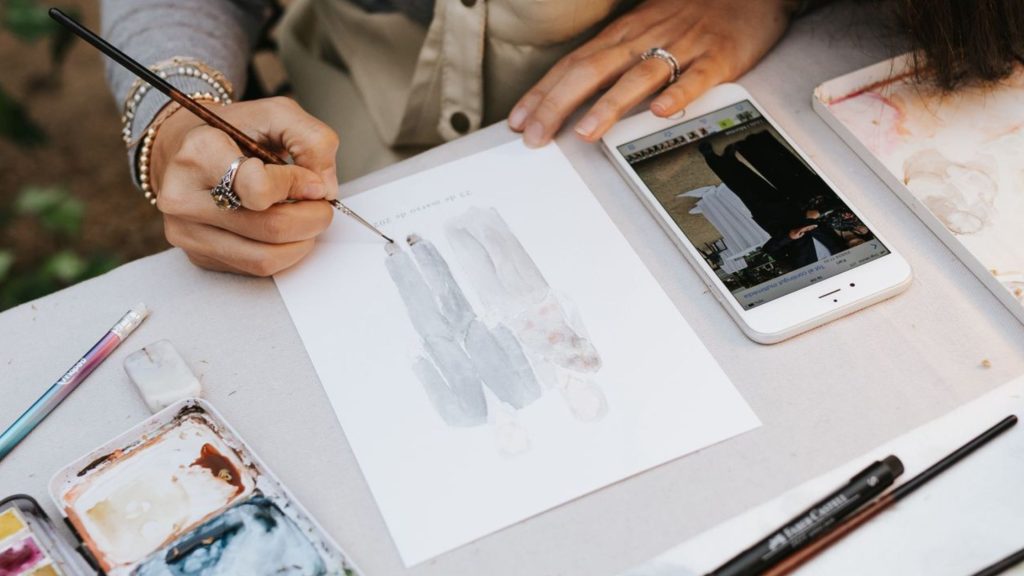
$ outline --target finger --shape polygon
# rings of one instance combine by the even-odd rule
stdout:
[[[328,126],[302,109],[294,100],[284,97],[276,97],[244,103],[248,107],[239,107],[235,113],[249,117],[250,126],[257,132],[258,138],[280,146],[294,159],[295,164],[306,168],[320,175],[327,190],[327,199],[336,199],[338,184],[335,156],[339,145],[338,135]],[[260,106],[260,113],[252,115],[250,107]]]
[[[216,227],[176,218],[167,218],[165,222],[165,235],[172,245],[182,248],[186,253],[214,260],[244,273],[256,276],[270,276],[290,267],[296,263],[312,250],[315,243],[312,239],[285,244],[268,244],[255,241]]]
[[[728,79],[725,66],[718,65],[715,59],[705,55],[694,60],[678,80],[663,91],[651,104],[650,110],[657,116],[666,117],[677,113],[714,86]]]
[[[319,200],[327,197],[327,190],[321,176],[306,168],[296,165],[266,165],[257,158],[250,158],[243,162],[236,175],[233,189],[240,197],[245,208],[261,211],[286,200]]]
[[[329,227],[335,212],[331,205],[322,201],[307,201],[275,205],[262,212],[244,211],[231,212],[218,222],[214,219],[206,223],[218,226],[241,236],[264,243],[277,244],[287,244],[314,239]]]
[[[649,2],[632,9],[629,13],[613,21],[594,37],[558,61],[541,80],[517,102],[509,116],[509,126],[519,133],[527,128],[529,118],[548,93],[561,83],[564,77],[582,63],[593,58],[599,53],[625,47],[630,56],[625,66],[637,60],[641,51],[653,46],[661,45],[678,35],[678,26],[671,22],[657,23],[664,19],[664,12],[654,4]],[[626,68],[619,68],[620,75]],[[608,85],[607,79],[601,85]]]
[[[593,141],[599,138],[617,121],[626,113],[667,83],[671,77],[672,69],[668,63],[656,58],[652,58],[641,62],[627,71],[617,83],[601,97],[575,127],[575,131],[587,141]]]
[[[545,94],[533,108],[525,121],[524,140],[528,146],[537,147],[546,144],[562,125],[567,117],[584,102],[593,96],[603,86],[608,84],[628,70],[637,59],[628,47],[620,46],[593,55],[573,66],[551,90]]]
[[[593,56],[599,52],[609,49],[619,44],[619,40],[609,35],[599,35],[565,56],[556,63],[527,93],[522,96],[510,112],[508,121],[511,129],[518,132],[524,131],[526,125],[526,121],[542,100],[563,78],[569,71],[575,68],[577,64]]]
[[[333,218],[335,210],[325,201],[308,201],[276,204],[262,211],[245,210],[229,211],[218,208],[211,199],[204,194],[189,194],[185,200],[176,204],[170,208],[161,207],[158,195],[158,206],[167,214],[204,224],[215,226],[245,237],[262,242],[276,244],[285,244],[314,238],[327,229]]]
[[[213,271],[222,272],[227,272],[239,274],[242,273],[241,271],[209,257],[197,254],[192,254],[186,253],[191,263],[198,267]]]
[[[183,193],[191,195],[195,190],[209,190],[218,184],[232,163],[242,155],[237,145],[228,135],[212,127],[200,126],[189,131],[167,172],[158,198],[171,190],[174,198]],[[244,207],[255,210],[262,210],[276,203],[289,199],[323,199],[327,194],[327,189],[319,175],[303,167],[294,165],[265,165],[257,158],[246,158],[238,168],[232,188],[239,196]]]

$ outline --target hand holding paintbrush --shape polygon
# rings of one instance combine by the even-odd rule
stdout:
[[[389,238],[338,201],[335,156],[339,139],[329,127],[305,112],[291,99],[273,98],[209,108],[175,88],[172,84],[56,9],[50,9],[50,16],[162,93],[187,111],[175,111],[161,119],[158,132],[150,132],[151,146],[141,151],[146,169],[139,174],[159,193],[157,205],[164,215],[167,240],[185,250],[193,262],[207,268],[267,276],[293,265],[312,249],[315,238],[331,223],[333,206],[389,242]],[[289,165],[260,141],[287,152],[295,162]]]

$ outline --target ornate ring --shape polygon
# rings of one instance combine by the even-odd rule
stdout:
[[[671,70],[671,75],[667,83],[669,85],[677,81],[682,74],[682,70],[676,58],[668,51],[660,47],[656,47],[650,49],[641,55],[641,60],[644,61],[654,58],[660,59],[668,64]]]
[[[232,162],[218,184],[211,191],[211,195],[218,207],[223,210],[238,210],[242,205],[241,199],[233,189],[234,180],[241,165],[250,158],[244,156],[240,156]]]

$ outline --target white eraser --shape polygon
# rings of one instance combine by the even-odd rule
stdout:
[[[151,344],[129,355],[124,362],[124,369],[136,386],[151,412],[155,413],[180,400],[201,396],[201,386],[189,367],[169,340],[162,340]]]

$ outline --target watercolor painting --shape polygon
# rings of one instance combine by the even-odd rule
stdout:
[[[343,431],[337,449],[352,451],[405,566],[413,566],[601,488],[759,426],[756,416],[557,147],[529,150],[518,140],[347,198],[345,203],[398,241],[394,245],[336,219],[306,260],[274,279]]]
[[[399,293],[422,343],[423,354],[416,357],[412,367],[440,418],[451,426],[478,426],[492,419],[497,429],[499,450],[510,455],[529,449],[529,433],[517,424],[514,411],[526,408],[549,390],[558,390],[575,417],[586,422],[602,418],[608,406],[601,389],[589,378],[601,369],[601,360],[569,298],[556,294],[499,213],[493,208],[472,207],[446,223],[446,235],[457,262],[470,280],[465,288],[454,277],[449,263],[432,242],[414,233],[406,239],[406,249],[397,244],[385,244],[387,270]],[[475,293],[484,306],[476,311],[465,296],[466,289]]]
[[[1024,319],[1024,104],[1024,65],[997,86],[962,88],[951,94],[943,94],[933,88],[912,82],[911,58],[905,55],[824,83],[815,93],[816,109],[892,188],[1023,323]]]

